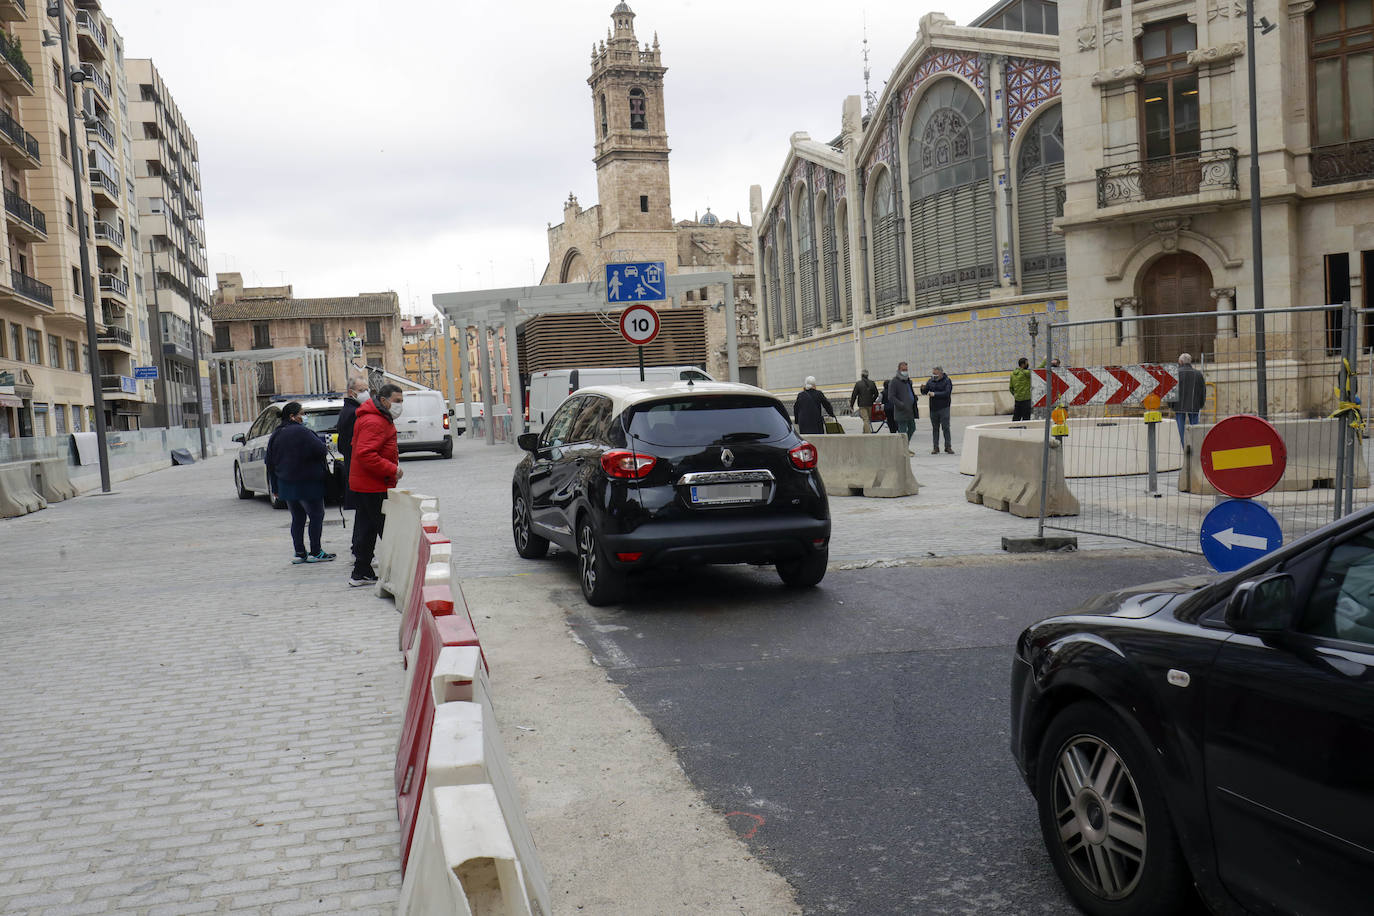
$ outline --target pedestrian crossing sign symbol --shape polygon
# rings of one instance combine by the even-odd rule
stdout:
[[[624,303],[658,301],[666,301],[666,273],[663,261],[655,262],[631,262],[606,264],[607,303]]]

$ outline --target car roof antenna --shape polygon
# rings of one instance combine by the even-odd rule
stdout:
[[[689,377],[687,380],[687,383],[689,387],[694,387],[694,383],[693,379]]]

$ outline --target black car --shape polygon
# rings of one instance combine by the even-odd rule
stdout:
[[[732,383],[690,382],[657,387],[599,386],[582,389],[561,404],[540,433],[521,434],[518,444],[529,453],[516,467],[512,488],[514,541],[522,558],[541,558],[551,542],[578,555],[580,585],[588,603],[599,605],[620,600],[628,573],[657,566],[720,563],[774,564],[785,584],[815,586],[825,575],[830,533],[828,502],[817,467],[818,450],[795,434],[782,402],[761,389]]]
[[[1052,617],[1026,629],[1018,641],[1012,676],[1011,749],[1037,801],[1044,842],[1062,882],[1081,909],[1093,914],[1164,914],[1182,911],[1193,887],[1216,913],[1374,914],[1374,508],[1342,519],[1233,574],[1167,581],[1106,594],[1065,616]]]

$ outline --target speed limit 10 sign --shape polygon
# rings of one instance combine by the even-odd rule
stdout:
[[[629,343],[641,346],[648,344],[656,338],[660,329],[659,315],[652,307],[642,304],[636,304],[625,309],[620,316],[620,333]]]

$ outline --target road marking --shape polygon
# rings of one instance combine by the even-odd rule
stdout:
[[[1218,541],[1229,549],[1240,547],[1263,551],[1268,548],[1268,540],[1264,537],[1236,533],[1233,528],[1228,528],[1211,535]]]
[[[1273,464],[1272,450],[1270,445],[1257,446],[1220,450],[1214,450],[1211,454],[1211,461],[1213,470],[1228,470],[1253,467],[1269,466]]]

